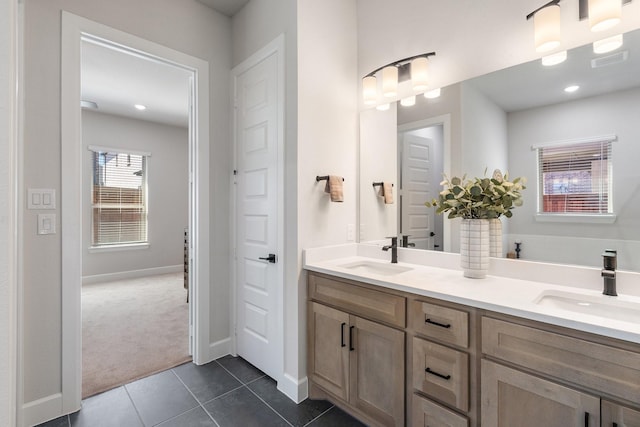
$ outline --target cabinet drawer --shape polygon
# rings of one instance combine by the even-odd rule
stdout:
[[[468,354],[415,337],[413,337],[413,387],[418,390],[443,402],[466,412],[469,408],[469,358]]]
[[[464,311],[454,309],[419,301],[412,301],[410,309],[410,320],[412,328],[419,333],[460,347],[467,348],[469,344],[469,326],[468,313]]]
[[[420,396],[414,394],[412,404],[412,427],[468,427],[468,419],[448,409]]]
[[[565,380],[569,382],[634,402],[640,402],[640,353],[625,350],[547,331],[486,317],[482,317],[482,351],[486,354],[540,372],[545,375]]]
[[[335,306],[348,312],[374,320],[380,321],[403,328],[406,326],[406,298],[371,289],[313,274],[309,274],[308,280],[309,286],[309,298]]]

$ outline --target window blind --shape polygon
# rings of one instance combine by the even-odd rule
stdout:
[[[114,151],[92,150],[93,162],[92,193],[92,246],[96,247],[147,242],[147,211],[146,188],[146,155]]]
[[[612,168],[611,157],[612,140],[602,140],[538,147],[539,195],[539,213],[595,214],[612,214],[611,187]]]

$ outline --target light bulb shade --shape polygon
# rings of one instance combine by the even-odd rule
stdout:
[[[407,107],[415,105],[416,101],[416,99],[415,95],[411,95],[413,96],[409,96],[400,100],[400,104],[405,107]]]
[[[567,51],[566,50],[558,52],[542,57],[541,61],[543,66],[551,66],[559,64],[563,62],[567,59]]]
[[[384,103],[386,104],[381,104],[376,106],[376,109],[380,111],[386,111],[390,109],[390,104],[388,103]]]
[[[375,76],[368,76],[363,78],[362,83],[363,99],[364,105],[374,105],[377,101],[377,82]]]
[[[607,53],[617,49],[622,46],[623,42],[623,34],[613,36],[593,42],[593,49],[594,53],[599,54]]]
[[[429,91],[424,93],[424,97],[428,99],[434,99],[440,97],[441,93],[441,89],[439,88]]]
[[[382,89],[384,97],[394,97],[397,95],[398,81],[398,68],[395,66],[388,66],[382,69]]]
[[[534,22],[534,34],[535,48],[537,52],[547,52],[552,50],[560,45],[561,36],[560,21],[561,23],[560,7],[557,5],[550,5],[536,12],[533,18]]]
[[[622,10],[622,4],[621,0],[588,0],[589,26],[592,32],[597,32],[602,31],[610,28],[616,25],[621,21]]]
[[[418,91],[422,91],[428,88],[428,59],[425,57],[419,57],[411,60],[411,78],[413,90]]]

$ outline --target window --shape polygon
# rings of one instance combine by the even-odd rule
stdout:
[[[91,148],[93,157],[92,198],[92,247],[105,247],[119,245],[147,243],[146,164],[146,155],[123,152],[112,150]]]
[[[538,172],[539,194],[538,213],[543,214],[607,216],[612,214],[612,206],[611,193],[612,179],[611,146],[615,137],[593,139],[582,142],[553,144],[542,146],[532,147],[538,151]]]

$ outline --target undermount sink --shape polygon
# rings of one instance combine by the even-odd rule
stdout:
[[[625,300],[618,297],[614,297],[602,295],[592,295],[570,292],[554,290],[545,290],[534,301],[537,305],[579,313],[591,315],[628,322],[640,322],[640,302]]]
[[[401,266],[394,264],[363,260],[352,262],[345,264],[339,265],[339,267],[365,273],[387,276],[394,275],[412,270],[412,267]]]

